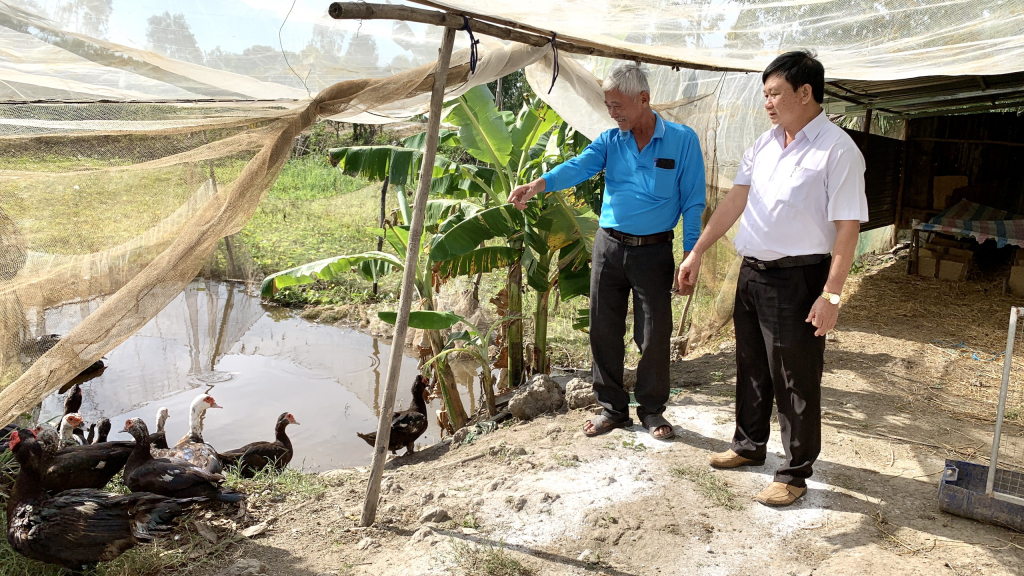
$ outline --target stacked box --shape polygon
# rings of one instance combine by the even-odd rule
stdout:
[[[1014,260],[1014,264],[1011,270],[1009,282],[1009,287],[1010,293],[1016,296],[1024,296],[1024,250],[1018,249]]]
[[[939,238],[935,238],[922,246],[919,251],[918,275],[952,281],[960,281],[965,280],[973,259],[973,253],[968,242],[964,242]],[[1024,288],[1024,269],[1021,274],[1022,288]]]

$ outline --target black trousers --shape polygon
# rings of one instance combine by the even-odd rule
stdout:
[[[670,341],[673,326],[671,294],[675,266],[671,242],[640,246],[628,246],[611,237],[604,229],[598,229],[593,246],[590,304],[590,340],[593,357],[593,386],[597,400],[603,406],[605,414],[612,419],[624,420],[629,417],[629,395],[623,385],[626,321],[631,291],[634,297],[635,338],[641,350],[634,393],[638,403],[637,416],[642,421],[647,415],[663,413],[670,393],[669,371]]]
[[[815,328],[806,319],[812,306],[823,290],[829,272],[831,257],[818,264],[788,268],[760,270],[744,261],[739,275],[734,312],[737,353],[736,426],[731,449],[741,456],[756,460],[764,460],[769,437],[773,398],[776,403],[786,461],[776,472],[775,481],[803,487],[812,473],[812,466],[821,449],[821,418],[820,405],[825,337],[814,337]]]

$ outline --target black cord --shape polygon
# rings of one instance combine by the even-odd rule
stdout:
[[[552,91],[559,74],[559,62],[557,44],[557,32],[552,32],[552,37],[550,43],[552,47],[554,60],[553,65],[553,73],[551,87],[549,88],[548,95]]]
[[[476,72],[478,60],[478,48],[479,40],[475,39],[470,26],[470,22],[467,16],[463,15],[463,19],[464,23],[461,29],[465,31],[469,34],[470,44],[470,70],[471,74],[475,74]]]

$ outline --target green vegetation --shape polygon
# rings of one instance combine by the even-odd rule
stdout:
[[[503,542],[499,542],[497,546],[489,543],[474,545],[451,538],[451,550],[443,559],[456,570],[455,574],[462,576],[531,576],[535,572],[525,566],[513,557],[505,550]]]
[[[250,251],[257,266],[266,273],[289,268],[305,262],[344,253],[362,252],[376,247],[376,235],[373,231],[379,217],[380,185],[346,175],[331,167],[324,157],[311,155],[289,161],[274,185],[267,193],[251,219],[239,234]],[[346,287],[349,291],[335,294],[337,302],[316,302],[309,300],[305,303],[341,303],[347,301],[346,295],[366,291],[370,286],[354,277],[338,277],[331,288]],[[388,211],[398,207],[392,195],[388,200]]]
[[[251,478],[244,478],[239,475],[237,467],[231,467],[225,470],[226,481],[225,486],[247,494],[249,503],[261,503],[266,501],[305,500],[320,498],[326,493],[328,486],[317,474],[305,472],[292,468],[286,468],[279,473],[270,466],[259,471]]]
[[[698,492],[716,506],[734,510],[741,510],[745,508],[742,504],[736,501],[736,496],[729,485],[708,469],[689,466],[675,466],[670,469],[670,473],[674,476],[692,481],[697,485]]]

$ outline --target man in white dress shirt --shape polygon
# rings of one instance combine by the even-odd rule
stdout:
[[[836,325],[842,289],[851,267],[861,223],[869,220],[864,180],[865,162],[854,141],[840,128],[829,121],[823,110],[824,68],[811,52],[797,51],[778,56],[763,73],[765,106],[774,127],[759,137],[743,157],[731,190],[718,206],[693,249],[678,269],[678,285],[688,287],[695,283],[703,253],[741,219],[734,246],[744,260],[739,277],[734,312],[737,353],[736,426],[730,450],[709,456],[713,467],[724,468],[764,465],[773,400],[777,403],[785,460],[770,485],[754,498],[764,505],[786,506],[803,496],[821,445],[820,390],[826,334]]]

